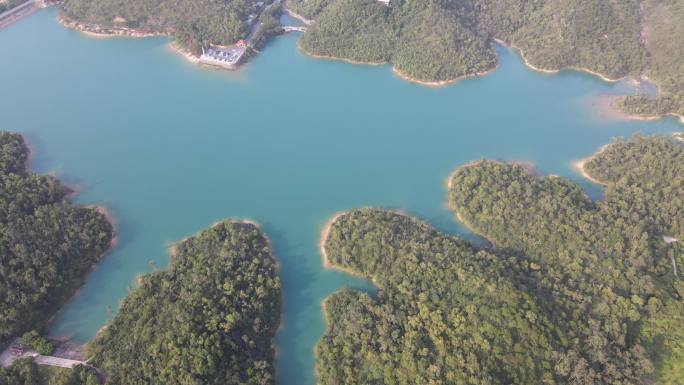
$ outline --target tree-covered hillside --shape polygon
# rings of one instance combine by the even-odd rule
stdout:
[[[554,384],[553,358],[559,346],[554,325],[520,283],[510,278],[525,268],[514,256],[475,249],[465,241],[439,233],[427,224],[404,215],[377,209],[353,210],[338,218],[333,224],[325,245],[327,256],[332,264],[373,279],[381,287],[376,300],[365,294],[344,289],[324,302],[329,328],[317,348],[319,382],[324,385],[357,384]]]
[[[521,50],[528,64],[546,70],[569,68],[586,69],[612,79],[648,75],[660,88],[660,97],[653,99],[641,96],[626,98],[623,109],[635,114],[656,115],[671,113],[684,114],[684,26],[680,21],[684,16],[684,0],[531,0],[475,0],[455,1],[433,0],[391,0],[388,7],[376,0],[288,0],[287,6],[302,15],[316,20],[301,40],[301,48],[308,53],[366,62],[389,62],[401,73],[417,80],[432,82],[449,81],[465,75],[474,75],[495,68],[496,60],[493,41],[499,39]]]
[[[377,55],[390,62],[401,72],[422,81],[443,81],[492,69],[496,64],[492,39],[497,38],[508,42],[523,50],[528,61],[535,66],[547,69],[570,67],[586,68],[613,78],[639,74],[645,64],[645,51],[640,39],[639,1],[635,0],[623,1],[592,0],[588,2],[539,0],[532,1],[510,0],[497,1],[485,0],[472,0],[457,2],[434,0],[393,0],[388,7],[375,0],[330,0],[325,2],[309,0],[289,0],[288,6],[317,21],[302,38],[302,49],[312,53],[365,61],[377,61]]]
[[[256,0],[229,0],[223,1],[201,0],[181,0],[177,1],[157,0],[65,0],[62,6],[64,16],[77,21],[105,26],[121,26],[151,29],[161,31],[168,31],[184,46],[196,53],[201,52],[201,48],[210,44],[231,44],[247,35],[249,27],[246,21],[249,15],[257,11]]]
[[[112,227],[96,209],[75,206],[66,201],[65,196],[68,191],[54,177],[30,174],[26,168],[29,151],[21,135],[3,132],[0,135],[0,347],[4,347],[10,338],[18,336],[29,330],[42,328],[47,321],[83,282],[84,276],[108,249],[113,236]]]
[[[274,348],[272,340],[280,321],[281,288],[276,265],[268,241],[258,227],[249,223],[225,221],[179,243],[167,270],[149,274],[142,277],[139,284],[124,300],[117,316],[96,338],[89,346],[94,365],[104,370],[108,384],[117,385],[200,385],[265,385],[274,383]]]
[[[684,0],[643,0],[643,34],[650,57],[647,74],[659,87],[660,94],[655,98],[643,96],[628,97],[623,103],[623,108],[630,113],[652,116],[674,113],[684,116],[684,22]]]
[[[585,367],[586,379],[600,383],[617,383],[605,380],[615,373],[625,373],[624,367],[647,367],[644,360],[649,357],[656,365],[656,374],[661,380],[675,378],[665,384],[675,384],[683,380],[684,330],[675,326],[684,314],[684,284],[674,267],[684,265],[684,255],[678,243],[666,244],[663,235],[679,235],[684,204],[684,154],[682,143],[669,139],[656,137],[636,138],[611,145],[593,158],[586,166],[587,172],[607,184],[605,200],[592,202],[577,185],[556,177],[536,178],[520,166],[486,161],[457,171],[451,181],[450,202],[466,223],[496,245],[526,255],[539,269],[532,274],[538,286],[555,299],[558,314],[564,315],[560,321],[578,341],[587,341],[581,359],[572,362],[574,370]],[[628,383],[644,383],[644,378],[634,377]]]
[[[666,244],[662,235],[680,236],[680,218],[684,212],[684,144],[670,139],[655,137],[635,138],[613,144],[587,164],[587,171],[608,185],[604,201],[594,202],[575,184],[556,177],[538,178],[520,165],[484,161],[458,169],[450,178],[450,204],[470,227],[493,243],[494,249],[479,250],[454,237],[443,235],[420,221],[395,213],[369,209],[351,211],[334,222],[324,246],[331,263],[371,278],[381,287],[377,298],[346,290],[327,300],[328,329],[319,346],[318,374],[321,384],[393,383],[398,384],[638,384],[651,383],[674,385],[684,381],[684,332],[680,326],[684,315],[684,283],[674,267],[684,265],[684,252],[678,242]]]

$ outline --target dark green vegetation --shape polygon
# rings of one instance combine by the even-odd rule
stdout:
[[[492,38],[502,39],[522,49],[530,63],[543,68],[583,67],[613,77],[638,75],[645,65],[645,53],[640,41],[639,4],[637,0],[621,1],[570,1],[472,0],[456,2],[429,0],[418,1],[392,0],[389,8],[374,0],[331,0],[327,2],[304,0],[291,0],[288,5],[308,17],[316,18],[316,22],[302,39],[302,47],[311,53],[365,61],[390,61],[399,71],[417,79],[427,81],[443,81],[494,69],[496,61]]]
[[[37,351],[40,355],[50,355],[55,349],[55,345],[54,343],[38,333],[38,332],[34,330],[24,333],[21,338],[21,344],[26,347],[33,350]]]
[[[325,246],[329,260],[332,264],[372,278],[381,289],[375,301],[365,294],[347,290],[337,293],[325,301],[329,328],[318,348],[318,376],[321,384],[484,384],[505,383],[530,384],[553,383],[551,333],[553,325],[523,287],[509,278],[510,270],[521,270],[513,256],[476,249],[465,241],[441,234],[425,223],[403,215],[376,209],[363,209],[349,212],[334,223]]]
[[[266,238],[256,226],[248,223],[226,221],[180,243],[168,269],[143,276],[138,287],[126,297],[117,316],[89,346],[94,365],[104,370],[108,384],[116,385],[183,384],[262,385],[274,383],[273,348],[272,339],[279,325],[280,313],[280,282],[277,276],[277,267]]]
[[[94,369],[81,365],[77,366],[72,369],[66,369],[36,365],[32,359],[22,359],[15,362],[11,367],[6,369],[0,368],[0,385],[99,385],[100,383],[97,373]]]
[[[458,238],[441,234],[423,222],[396,213],[370,209],[352,211],[335,221],[325,245],[329,260],[335,265],[372,278],[381,287],[376,300],[354,291],[342,291],[327,300],[328,331],[318,347],[318,371],[321,384],[391,383],[396,384],[636,384],[651,383],[674,385],[684,382],[684,300],[684,280],[675,274],[675,266],[684,266],[684,251],[679,242],[665,244],[663,235],[683,238],[684,188],[684,145],[668,138],[638,136],[628,141],[618,141],[592,159],[585,167],[589,173],[607,184],[605,201],[592,202],[577,184],[555,177],[536,178],[520,165],[484,161],[457,170],[450,179],[450,203],[470,227],[493,243],[493,249],[477,249]]]
[[[675,113],[684,116],[684,22],[684,0],[645,0],[644,5],[645,31],[646,42],[650,56],[649,68],[647,75],[659,86],[660,94],[656,99],[643,96],[627,97],[623,103],[623,108],[627,111],[635,114],[655,116],[671,113]]]
[[[29,151],[20,135],[2,132],[0,138],[0,344],[3,348],[11,338],[33,329],[41,329],[62,303],[68,299],[83,282],[83,277],[108,249],[113,236],[112,227],[97,209],[73,206],[64,199],[68,191],[54,177],[34,175],[25,170]]]
[[[66,17],[80,22],[97,24],[103,26],[123,26],[135,28],[142,28],[170,32],[178,42],[195,53],[201,53],[201,48],[213,44],[232,44],[239,39],[246,37],[249,32],[249,25],[246,21],[249,15],[258,13],[255,0],[231,0],[223,1],[201,0],[182,0],[176,1],[160,0],[64,0],[63,12]]]
[[[623,107],[630,112],[653,115],[684,112],[684,47],[684,0],[569,0],[565,1],[543,0],[476,0],[454,1],[430,0],[391,0],[389,7],[375,0],[289,0],[288,7],[308,18],[317,20],[301,39],[301,47],[309,53],[364,62],[390,62],[402,73],[417,80],[433,82],[450,80],[491,70],[497,65],[493,41],[499,39],[521,50],[529,64],[544,69],[583,68],[614,79],[630,76],[637,78],[646,72],[660,87],[663,94],[659,98],[633,97],[626,100]]]
[[[0,13],[2,13],[11,9],[27,1],[28,0],[6,0],[4,1],[0,1]]]

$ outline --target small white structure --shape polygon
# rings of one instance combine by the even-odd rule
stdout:
[[[387,6],[391,5],[390,4],[390,0],[376,0],[381,3],[382,3]]]
[[[241,40],[239,43],[234,46],[229,47],[215,46],[210,46],[206,51],[203,47],[203,52],[200,58],[200,63],[223,67],[230,69],[235,69],[237,66],[240,60],[246,51],[246,46],[245,42]]]
[[[667,243],[670,244],[678,241],[677,239],[669,236],[663,236],[663,240]]]

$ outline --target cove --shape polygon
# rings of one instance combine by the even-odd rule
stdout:
[[[43,173],[52,172],[82,191],[73,198],[77,203],[104,205],[116,216],[120,245],[98,265],[81,291],[56,317],[50,333],[87,341],[110,319],[138,275],[166,265],[168,246],[224,218],[250,218],[262,224],[280,262],[284,293],[284,325],[277,337],[279,383],[288,385],[315,384],[313,348],[325,329],[319,302],[345,285],[372,291],[368,282],[322,268],[317,242],[322,225],[334,213],[356,207],[375,206],[400,209],[424,219],[443,231],[470,236],[446,207],[445,179],[458,166],[483,157],[534,162],[540,174],[555,174],[575,179],[594,196],[600,196],[600,189],[579,177],[571,162],[589,155],[616,136],[672,132],[683,129],[673,118],[650,122],[618,120],[602,113],[597,103],[601,96],[631,91],[625,83],[610,84],[573,70],[547,76],[527,69],[516,54],[500,48],[500,67],[490,75],[435,90],[405,82],[394,76],[388,66],[371,67],[311,59],[298,52],[296,34],[276,38],[245,69],[232,73],[198,68],[169,50],[167,39],[93,39],[59,26],[55,9],[47,9],[0,32],[0,129],[24,133],[34,148],[33,170]]]

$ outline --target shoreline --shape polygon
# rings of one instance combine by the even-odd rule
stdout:
[[[468,230],[477,236],[489,242],[489,239],[479,232],[475,230],[475,227],[470,224],[463,216],[453,204],[451,200],[451,193],[453,176],[462,168],[471,167],[476,166],[484,161],[472,161],[463,166],[457,168],[452,172],[448,176],[446,181],[447,193],[447,200],[446,205],[448,209],[452,211],[455,215],[456,219]],[[462,237],[458,236],[460,239],[464,239]]]
[[[110,27],[94,24],[84,23],[69,19],[60,15],[57,20],[63,27],[77,31],[87,36],[100,39],[121,37],[128,38],[137,38],[166,37],[172,36],[169,31],[161,31],[150,29],[139,29],[124,27],[120,27],[114,26]]]
[[[638,121],[653,121],[671,117],[679,120],[679,123],[684,124],[684,116],[676,113],[668,113],[661,115],[640,115],[627,113],[619,107],[618,102],[625,98],[627,95],[604,95],[599,97],[598,105],[598,109],[608,117],[614,119]]]
[[[550,69],[542,68],[532,64],[526,56],[523,49],[514,44],[510,44],[498,38],[492,38],[496,43],[506,48],[515,50],[519,55],[526,66],[535,71],[548,74],[557,74],[565,69],[574,71],[587,73],[597,77],[606,82],[613,83],[630,78],[629,76],[615,79],[614,78],[610,78],[605,75],[583,67],[573,66],[568,66],[560,68]]]
[[[85,207],[93,209],[102,215],[112,227],[112,238],[110,244],[108,248],[100,257],[101,259],[112,251],[119,243],[119,236],[117,230],[116,231],[118,222],[114,216],[106,207],[98,205],[85,206]]]
[[[284,1],[282,7],[282,9],[287,15],[296,19],[307,25],[309,25],[313,24],[313,20],[307,18],[293,11],[288,7],[287,6],[286,1]]]
[[[366,62],[332,56],[315,54],[310,52],[306,50],[301,46],[300,42],[298,42],[297,47],[300,52],[309,57],[322,60],[335,61],[344,62],[349,64],[360,65],[367,65],[376,66],[385,65],[389,62]]]
[[[586,73],[599,78],[603,81],[610,83],[615,83],[627,80],[635,84],[640,84],[643,78],[658,88],[657,84],[653,83],[648,77],[644,75],[639,79],[628,75],[620,78],[610,78],[605,75],[587,68],[575,66],[569,66],[558,69],[544,69],[531,64],[525,55],[523,49],[513,44],[510,44],[500,39],[492,38],[496,43],[506,48],[515,50],[519,55],[526,67],[534,71],[546,74],[553,75],[559,74],[563,70],[568,70]],[[619,118],[629,120],[650,121],[665,118],[671,116],[679,119],[680,123],[684,125],[684,116],[673,112],[660,115],[637,115],[628,113],[616,106],[612,106],[614,115]]]
[[[319,251],[323,264],[323,269],[329,269],[351,274],[352,276],[357,274],[341,267],[333,265],[328,258],[327,252],[325,248],[325,244],[328,239],[333,225],[337,220],[346,215],[347,215],[347,211],[342,211],[336,213],[326,221],[320,233],[319,240]]]
[[[499,65],[499,62],[497,58],[497,65],[487,71],[483,71],[472,74],[468,74],[462,75],[453,79],[438,81],[426,81],[417,79],[410,76],[393,66],[392,69],[393,74],[405,81],[429,87],[435,88],[439,88],[444,87],[472,78],[477,78],[485,76],[490,74],[498,69]]]
[[[594,154],[576,161],[572,163],[573,168],[574,168],[579,172],[581,176],[593,183],[603,186],[609,185],[592,176],[586,171],[585,166],[586,164],[595,158],[608,148],[612,144],[610,143],[604,145],[596,152]]]
[[[448,86],[470,78],[476,78],[485,76],[495,71],[499,67],[499,63],[497,60],[497,65],[491,69],[471,74],[466,74],[452,79],[437,81],[427,81],[414,78],[402,72],[393,65],[392,66],[392,73],[401,79],[405,81],[433,88],[439,88]],[[358,65],[378,66],[392,64],[387,61],[378,62],[366,61],[359,61],[351,59],[334,56],[315,54],[310,52],[305,49],[298,43],[297,46],[300,51],[307,56],[315,59],[344,62],[349,64]]]

